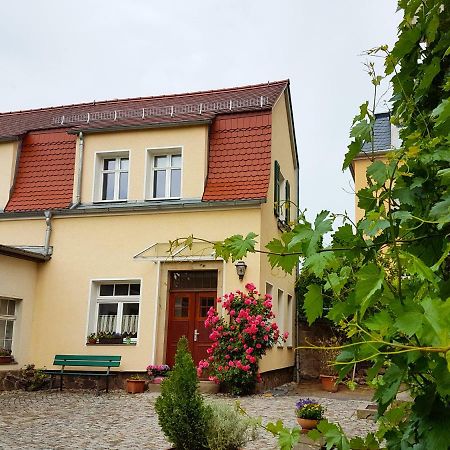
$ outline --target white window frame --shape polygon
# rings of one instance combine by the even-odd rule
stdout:
[[[137,328],[137,338],[130,338],[132,343],[137,343],[139,338],[141,317],[142,317],[142,294],[143,284],[142,279],[116,279],[109,279],[91,280],[91,295],[89,307],[87,335],[98,332],[98,326],[99,304],[105,304],[118,303],[115,333],[121,333],[123,313],[123,305],[129,303],[139,303],[139,314]],[[100,286],[107,284],[140,284],[140,295],[124,295],[100,296]]]
[[[279,176],[279,201],[277,206],[278,214],[278,219],[282,221],[286,220],[286,203],[285,205],[286,199],[286,181],[280,169]]]
[[[114,150],[112,151],[100,151],[95,153],[94,175],[93,200],[96,203],[127,202],[129,197],[131,163],[130,152],[129,150]],[[104,172],[115,173],[114,186],[114,194],[113,199],[102,199],[103,193],[103,176]],[[119,199],[120,185],[120,173],[128,173],[127,191],[127,195],[125,199]],[[117,168],[112,171],[105,171],[103,168],[104,159],[115,159]],[[124,170],[120,169],[120,158],[128,158],[128,169]]]
[[[145,190],[144,195],[147,200],[154,200],[177,199],[182,198],[183,184],[183,168],[184,152],[183,146],[179,145],[180,146],[158,147],[147,148],[146,157],[147,161],[146,165],[147,169],[146,171]],[[166,170],[166,176],[165,197],[155,197],[153,194],[154,172],[158,170]],[[154,166],[154,160],[156,156],[175,156],[177,155],[181,156],[181,167],[168,167],[164,169],[156,169]],[[180,170],[180,195],[171,197],[170,192],[171,185],[170,181],[171,179],[170,174],[173,169]]]
[[[276,322],[278,325],[280,336],[285,332],[286,313],[285,298],[285,292],[281,289],[277,289],[277,313]],[[284,342],[280,339],[277,344],[279,348],[284,348]]]
[[[6,327],[8,322],[12,322],[13,325],[12,328],[11,346],[10,348],[13,353],[14,349],[14,344],[15,340],[14,338],[16,325],[17,321],[18,301],[15,299],[10,298],[6,297],[0,297],[0,301],[5,301],[9,302],[10,301],[14,302],[14,315],[5,314],[0,314],[0,320],[5,320],[5,336],[6,334]],[[0,341],[0,348],[8,348],[5,344],[6,340],[5,339],[2,341]]]
[[[294,320],[296,312],[294,308],[294,298],[292,294],[287,294],[287,303],[286,308],[287,306],[286,326],[286,330],[289,334],[288,339],[287,337],[286,345],[289,349],[293,347],[293,341],[294,335],[293,337],[294,329]]]

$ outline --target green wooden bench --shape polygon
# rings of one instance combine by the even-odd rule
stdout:
[[[43,372],[52,376],[52,386],[53,384],[53,377],[60,375],[60,383],[59,388],[61,392],[63,388],[63,377],[66,376],[97,377],[97,392],[99,392],[99,383],[100,379],[106,379],[106,392],[108,392],[109,384],[109,378],[116,375],[118,372],[110,372],[111,367],[120,367],[121,356],[78,355],[55,355],[53,366],[61,366],[61,369],[57,370],[44,370]],[[85,370],[67,370],[66,367],[102,367],[107,369],[103,371]]]

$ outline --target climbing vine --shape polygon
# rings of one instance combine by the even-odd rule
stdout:
[[[396,43],[392,49],[384,45],[367,51],[368,57],[384,57],[384,75],[375,74],[374,65],[369,64],[371,80],[376,90],[384,76],[388,77],[393,90],[391,120],[400,130],[401,145],[380,159],[376,152],[364,149],[372,147],[377,95],[372,102],[364,102],[353,121],[350,144],[343,165],[343,170],[349,168],[354,158],[364,150],[371,162],[366,172],[367,186],[356,193],[364,218],[354,224],[348,216],[322,211],[311,224],[302,214],[280,238],[275,238],[266,245],[270,264],[292,274],[300,260],[303,275],[319,279],[306,287],[304,307],[309,324],[324,315],[344,330],[350,342],[343,347],[337,362],[342,377],[359,361],[369,361],[368,381],[381,376],[382,381],[375,394],[378,410],[378,430],[376,434],[351,440],[344,435],[340,427],[324,421],[311,436],[324,436],[330,449],[333,444],[339,449],[370,449],[375,448],[404,449],[447,449],[450,441],[450,304],[450,17],[449,4],[441,0],[399,0],[398,5],[403,14]],[[257,250],[256,236],[252,233],[247,236],[233,236],[215,244],[216,255],[237,260]],[[402,384],[411,392],[412,402],[398,404],[394,401]],[[333,305],[324,312],[324,295],[333,292]],[[323,246],[325,234],[331,236],[331,244]]]

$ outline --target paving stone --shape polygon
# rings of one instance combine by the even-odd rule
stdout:
[[[115,391],[97,396],[94,391],[53,391],[26,392],[18,391],[0,392],[0,450],[57,450],[73,449],[96,450],[105,449],[128,450],[165,450],[171,447],[160,430],[154,406],[158,393],[152,392],[131,395],[121,391]],[[239,399],[241,406],[252,416],[261,416],[264,423],[281,419],[289,427],[297,426],[293,408],[300,395],[293,393],[287,395],[275,396],[256,395]],[[357,420],[356,409],[364,409],[370,402],[357,400],[322,398],[315,396],[325,407],[327,418],[331,421],[338,421],[349,435],[362,435],[374,430],[374,422]],[[277,448],[275,438],[261,430],[258,439],[245,446],[246,450],[273,450]],[[221,394],[214,395],[209,394],[204,397],[209,401],[224,401],[232,405],[237,399]]]

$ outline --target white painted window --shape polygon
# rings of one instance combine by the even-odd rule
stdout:
[[[292,347],[293,345],[293,340],[294,324],[295,316],[296,312],[294,307],[293,296],[289,294],[287,296],[287,308],[286,323],[285,330],[282,332],[287,331],[289,334],[288,338],[286,342],[287,347]]]
[[[286,305],[285,304],[285,292],[278,288],[277,293],[277,314],[276,321],[278,325],[281,336],[286,330],[285,329]],[[278,344],[279,347],[283,347],[284,343],[280,340]]]
[[[94,201],[101,201],[105,202],[118,201],[125,201],[128,199],[129,177],[129,152],[111,152],[97,153],[96,168],[96,179],[94,189]]]
[[[119,282],[98,282],[95,286],[95,301],[93,305],[94,312],[90,328],[90,332],[101,333],[113,333],[120,334],[124,339],[129,338],[133,341],[137,340],[140,309],[141,286],[139,281]]]
[[[13,350],[13,342],[14,328],[16,320],[16,301],[10,299],[0,298],[0,347],[9,350]]]
[[[180,147],[175,149],[159,150],[150,150],[150,182],[147,191],[147,197],[154,199],[177,198],[181,198],[182,168],[182,155]]]

